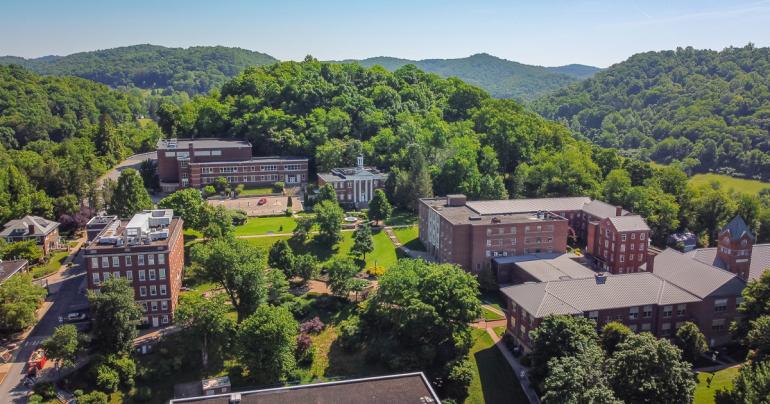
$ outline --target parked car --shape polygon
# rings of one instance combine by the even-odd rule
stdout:
[[[86,313],[78,312],[67,313],[66,319],[67,322],[77,322],[86,320],[88,317]]]
[[[267,199],[265,198],[260,198],[258,201],[258,205],[263,205],[267,203]]]

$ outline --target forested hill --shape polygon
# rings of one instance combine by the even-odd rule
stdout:
[[[686,167],[698,171],[714,170],[770,179],[770,49],[748,46],[741,48],[727,48],[720,52],[688,48],[669,51],[638,54],[597,74],[593,77],[533,102],[533,108],[547,117],[566,120],[572,128],[581,132],[600,145],[625,149],[630,153],[665,164],[677,160],[684,162]]]
[[[219,87],[228,79],[240,73],[248,66],[256,66],[274,63],[276,59],[268,55],[243,49],[217,46],[207,46],[184,48],[170,48],[153,45],[137,45],[103,50],[77,53],[66,56],[49,56],[33,59],[26,59],[10,56],[0,57],[0,64],[18,64],[43,75],[70,75],[88,79],[114,87],[131,85],[146,89],[164,89],[186,92],[191,95],[201,93],[207,93],[210,89]]]
[[[468,83],[481,87],[497,98],[511,98],[523,100],[529,100],[556,90],[576,81],[590,76],[600,69],[591,66],[579,65],[571,65],[556,67],[545,67],[522,64],[481,53],[464,58],[452,59],[435,59],[413,60],[385,57],[377,57],[360,60],[346,60],[342,62],[355,62],[367,67],[379,65],[393,71],[407,64],[413,64],[423,71],[439,74],[444,77],[457,77]]]

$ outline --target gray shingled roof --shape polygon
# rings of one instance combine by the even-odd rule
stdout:
[[[726,231],[730,231],[730,237],[732,240],[736,240],[743,236],[743,234],[748,234],[751,239],[755,239],[749,227],[744,220],[740,215],[736,215],[721,231],[720,234]]]
[[[0,284],[4,283],[6,280],[23,268],[28,264],[28,260],[12,260],[6,261],[0,260]]]
[[[609,221],[610,221],[618,232],[637,231],[649,231],[650,229],[643,218],[638,215],[629,215],[627,216],[615,216],[609,217]]]
[[[480,214],[484,215],[522,213],[542,211],[575,211],[580,210],[592,200],[588,197],[567,197],[563,198],[546,198],[524,199],[497,200],[479,201],[469,201],[466,205],[471,209]]]
[[[0,232],[0,237],[5,237],[12,236],[16,237],[25,236],[43,236],[49,233],[58,227],[59,223],[45,219],[41,217],[28,215],[20,219],[11,220],[5,224],[2,232]],[[29,234],[29,225],[32,225],[35,233]]]
[[[749,273],[749,280],[758,279],[764,271],[770,269],[770,244],[757,244],[752,247],[752,252]],[[703,263],[717,267],[717,268],[726,269],[726,264],[718,257],[716,248],[703,248],[690,251],[685,254]]]
[[[501,291],[528,312],[536,317],[543,317],[550,314],[577,314],[590,311],[630,307],[655,304],[667,305],[700,301],[699,297],[651,273],[642,272],[637,273],[614,275],[606,275],[605,284],[599,284],[594,277],[517,285],[502,288]]]
[[[519,256],[497,257],[492,259],[500,264],[514,263],[520,268],[525,271],[540,282],[544,282],[562,279],[565,277],[576,279],[590,277],[594,275],[594,271],[578,262],[579,258],[575,255],[554,253],[548,254],[532,254]]]
[[[593,200],[587,204],[581,209],[585,212],[597,217],[602,218],[611,217],[616,216],[617,211],[617,207],[602,201],[597,200]],[[621,215],[626,215],[630,213],[625,210],[621,210]]]
[[[690,255],[668,248],[655,257],[653,270],[654,274],[680,287],[701,298],[711,295],[735,295],[740,293],[745,286],[745,282],[732,273],[703,262]]]

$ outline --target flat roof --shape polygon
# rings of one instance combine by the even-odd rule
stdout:
[[[178,217],[173,217],[170,223],[166,229],[168,230],[168,237],[149,241],[149,244],[140,243],[134,244],[117,246],[113,244],[100,244],[99,241],[102,236],[115,237],[121,238],[125,236],[127,227],[129,227],[129,220],[121,220],[117,226],[113,230],[110,226],[104,229],[91,241],[83,247],[88,251],[94,250],[117,249],[121,249],[129,247],[167,246],[170,243],[177,231],[181,231],[181,219]]]
[[[446,198],[429,198],[420,200],[433,209],[440,215],[449,221],[454,224],[487,225],[498,225],[528,223],[541,223],[551,221],[567,221],[562,217],[548,212],[542,217],[537,217],[537,211],[532,212],[492,214],[480,214],[469,206],[470,202],[465,205],[459,206],[446,206]]]
[[[479,201],[470,201],[465,204],[476,213],[483,215],[520,213],[543,211],[573,211],[582,210],[585,205],[591,202],[591,198],[587,197],[566,197],[562,198],[544,198],[522,199],[493,200]]]
[[[415,403],[423,404],[440,403],[440,401],[422,372],[411,373],[311,384],[273,388],[216,395],[176,399],[170,401],[171,404],[182,403],[228,404],[232,396],[239,395],[241,404],[275,404],[298,403],[331,404],[357,404],[361,403],[374,404]]]
[[[187,150],[192,144],[193,149],[236,148],[251,147],[251,143],[245,140],[217,138],[189,138],[185,139],[160,139],[157,144],[157,150]]]
[[[514,264],[540,282],[552,281],[562,279],[574,279],[587,278],[594,276],[595,272],[581,263],[586,258],[575,254],[559,253],[553,253],[547,254],[531,254],[519,256],[497,257],[492,259],[499,264]]]
[[[221,161],[201,162],[191,162],[190,165],[211,165],[234,164],[266,163],[281,163],[289,161],[303,162],[307,162],[309,160],[307,157],[297,156],[265,156],[259,157],[252,157],[247,160]]]

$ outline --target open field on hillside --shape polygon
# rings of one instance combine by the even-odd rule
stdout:
[[[757,194],[764,189],[770,189],[770,183],[754,180],[737,178],[725,175],[715,174],[710,173],[708,174],[697,174],[690,178],[690,183],[697,185],[700,184],[708,184],[714,181],[719,182],[724,189],[730,189],[741,192],[753,194]]]

